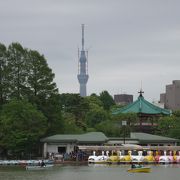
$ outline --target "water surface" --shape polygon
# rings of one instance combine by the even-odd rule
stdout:
[[[173,180],[180,180],[180,165],[163,165],[151,166],[153,172],[149,173],[128,173],[127,170],[129,167],[129,165],[86,165],[80,166],[76,165],[70,166],[71,165],[65,166],[56,166],[52,168],[48,169],[40,170],[29,170],[29,171],[22,168],[12,167],[8,167],[4,168],[0,167],[0,180],[122,180],[171,180],[173,177]]]

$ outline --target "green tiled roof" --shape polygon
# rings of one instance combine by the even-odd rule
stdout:
[[[161,114],[170,115],[170,110],[164,109],[156,106],[152,104],[145,100],[143,96],[141,94],[136,101],[131,104],[128,105],[122,108],[115,110],[112,114],[129,113],[135,113],[152,114]]]
[[[87,144],[103,144],[107,142],[109,140],[121,140],[124,138],[114,137],[113,138],[111,137],[107,138],[102,132],[89,132],[91,133],[79,134],[63,134],[51,136],[41,139],[41,142],[54,143],[68,143]],[[177,139],[161,136],[144,133],[136,132],[131,132],[130,138],[126,138],[126,140],[135,140],[139,142],[140,144],[147,143],[160,143],[179,142],[179,140]]]
[[[172,138],[161,136],[144,133],[138,132],[134,133],[136,132],[132,133],[131,134],[131,138],[134,139],[138,139],[140,143],[147,142],[175,142],[179,141],[179,140]]]
[[[79,134],[63,134],[50,136],[45,138],[41,139],[41,142],[77,142],[81,143],[84,142],[91,143],[95,142],[97,143],[106,142],[108,139],[103,133],[99,132],[89,132],[91,133]]]

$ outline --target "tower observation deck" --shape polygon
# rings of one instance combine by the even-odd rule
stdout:
[[[88,68],[87,53],[89,52],[85,51],[84,46],[84,24],[82,24],[82,50],[80,52],[80,57],[77,58],[79,58],[78,61],[78,73],[77,77],[80,85],[80,96],[85,97],[87,95],[86,86],[89,76],[88,73]],[[79,55],[79,52],[78,53]]]

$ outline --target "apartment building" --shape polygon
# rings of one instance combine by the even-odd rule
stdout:
[[[174,80],[173,79],[172,84],[166,85],[166,92],[161,94],[160,97],[160,103],[164,103],[164,107],[168,109],[175,110],[180,110],[180,80]]]

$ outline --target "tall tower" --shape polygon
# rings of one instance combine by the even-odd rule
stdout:
[[[87,94],[86,89],[86,85],[89,77],[88,74],[88,69],[87,54],[88,52],[84,50],[84,24],[82,24],[82,50],[80,52],[80,58],[78,57],[79,58],[78,65],[78,75],[77,75],[80,86],[80,96],[85,97]],[[78,53],[79,55],[79,51],[78,49]]]

